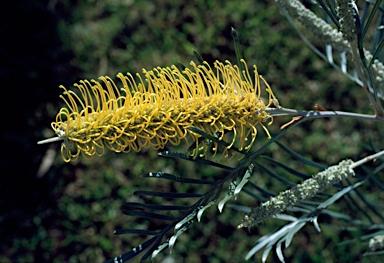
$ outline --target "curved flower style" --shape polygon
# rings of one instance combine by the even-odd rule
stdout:
[[[165,68],[158,67],[150,71],[143,70],[145,82],[138,73],[138,84],[131,74],[124,75],[120,73],[117,76],[123,84],[119,89],[110,77],[100,77],[99,81],[91,80],[84,80],[74,86],[79,90],[78,94],[61,86],[64,91],[62,98],[68,107],[60,110],[51,126],[58,136],[64,140],[61,149],[63,160],[68,162],[77,158],[81,153],[86,157],[103,154],[105,147],[117,152],[139,151],[143,148],[163,149],[168,142],[176,146],[190,135],[196,142],[196,149],[191,154],[195,156],[204,156],[209,145],[205,143],[200,144],[197,139],[201,136],[189,130],[188,126],[194,126],[221,140],[226,139],[230,144],[222,153],[228,157],[228,150],[235,144],[241,150],[249,150],[255,140],[257,133],[256,125],[260,124],[269,135],[268,131],[263,124],[267,119],[273,120],[264,110],[276,99],[270,87],[254,66],[254,81],[247,70],[241,73],[237,66],[231,65],[228,61],[224,64],[217,61],[214,64],[215,71],[206,62],[198,66],[191,62],[192,69],[185,68],[182,72],[174,66]],[[269,101],[266,105],[260,98],[261,91],[260,80],[264,81],[269,97]],[[218,147],[214,142],[212,148],[215,154]]]

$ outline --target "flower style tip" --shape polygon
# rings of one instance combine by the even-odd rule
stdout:
[[[234,145],[241,150],[248,151],[254,142],[257,134],[256,126],[260,124],[270,138],[268,131],[263,122],[273,119],[265,111],[276,99],[268,83],[259,75],[255,65],[253,79],[247,69],[242,72],[227,61],[223,63],[216,61],[213,70],[206,61],[201,66],[191,62],[191,69],[187,68],[181,71],[175,66],[163,68],[159,67],[149,71],[143,69],[144,80],[141,74],[136,74],[138,83],[131,74],[124,75],[120,73],[116,76],[122,84],[119,88],[110,77],[100,77],[98,81],[94,80],[84,80],[74,85],[78,91],[69,90],[61,86],[64,91],[61,97],[68,107],[61,108],[52,127],[62,142],[61,152],[64,161],[68,162],[77,158],[81,154],[87,157],[103,154],[105,148],[118,152],[139,151],[144,148],[163,149],[168,142],[174,145],[179,145],[181,141],[191,137],[196,141],[196,148],[192,155],[200,157],[204,156],[208,148],[207,144],[199,145],[198,135],[187,128],[193,126],[202,130],[207,134],[215,136],[220,140],[226,140],[230,145],[223,150],[223,155],[227,156],[230,148]],[[269,95],[269,101],[266,105],[260,98],[261,94],[261,81],[265,84],[266,90]],[[212,148],[215,154],[218,147],[215,142]],[[246,62],[242,60],[246,69]]]

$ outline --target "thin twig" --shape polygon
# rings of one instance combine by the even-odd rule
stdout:
[[[382,151],[381,151],[372,155],[366,157],[360,160],[353,163],[350,167],[352,169],[353,169],[367,162],[378,158],[382,156],[383,154],[384,156],[384,150]]]
[[[374,121],[384,122],[384,117],[379,117],[375,115],[370,115],[350,112],[336,111],[313,111],[299,110],[286,108],[280,107],[282,108],[268,108],[265,110],[269,115],[274,116],[290,116],[288,115],[300,116],[311,119],[319,118],[334,117],[339,117],[359,119]]]

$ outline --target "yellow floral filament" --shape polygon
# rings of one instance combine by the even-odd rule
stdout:
[[[198,66],[191,61],[192,70],[187,68],[181,71],[174,66],[166,68],[156,68],[151,71],[142,70],[146,81],[138,74],[138,84],[131,74],[124,75],[120,73],[117,76],[123,85],[120,89],[109,77],[100,77],[98,81],[93,80],[89,81],[85,80],[75,85],[79,91],[79,95],[61,86],[64,92],[62,97],[68,108],[62,108],[56,116],[56,121],[52,123],[52,127],[59,136],[64,138],[61,151],[64,161],[68,162],[77,158],[81,153],[86,157],[103,154],[105,147],[117,152],[139,151],[143,148],[163,149],[168,142],[174,145],[178,145],[190,135],[196,142],[196,149],[194,155],[202,156],[206,153],[208,145],[203,143],[203,152],[198,152],[199,146],[197,140],[200,136],[189,130],[189,126],[197,127],[205,132],[229,143],[223,153],[226,157],[230,148],[235,144],[239,149],[249,151],[257,135],[256,125],[261,125],[269,137],[268,129],[262,124],[268,119],[273,120],[264,110],[276,99],[269,85],[262,77],[258,75],[256,66],[254,66],[254,81],[247,70],[241,73],[237,66],[231,65],[227,60],[225,64],[215,61],[214,70],[206,63]],[[260,80],[264,81],[269,97],[269,101],[267,105],[260,99],[261,92]],[[215,153],[219,147],[214,143],[212,148]]]

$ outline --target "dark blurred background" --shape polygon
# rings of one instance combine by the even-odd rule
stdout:
[[[197,176],[212,173],[171,160],[158,158],[155,151],[150,150],[139,153],[120,154],[110,153],[87,161],[81,158],[76,162],[68,164],[61,160],[59,143],[37,146],[37,141],[54,136],[50,124],[61,106],[59,84],[69,88],[80,79],[109,75],[113,77],[119,72],[141,72],[142,68],[151,69],[157,66],[169,66],[181,62],[186,65],[194,59],[193,50],[197,51],[210,63],[216,60],[236,62],[231,33],[231,26],[236,29],[240,37],[244,55],[249,65],[257,64],[260,73],[267,79],[283,106],[310,110],[316,102],[330,109],[370,112],[364,93],[355,85],[318,58],[301,42],[272,1],[213,1],[207,0],[185,1],[136,1],[132,0],[82,1],[68,1],[19,0],[8,2],[7,8],[1,8],[0,41],[1,114],[4,118],[1,125],[0,236],[0,262],[101,262],[137,246],[142,238],[113,236],[113,230],[117,227],[147,226],[145,222],[138,222],[123,216],[119,209],[124,201],[132,200],[131,193],[139,188],[161,187],[166,190],[179,190],[154,182],[143,183],[138,175],[154,170],[193,174]],[[234,217],[229,209],[219,217],[214,207],[206,216],[202,223],[197,224],[180,237],[171,256],[165,252],[158,258],[175,262],[240,262],[259,236],[275,229],[272,223],[251,232],[235,230],[243,215]],[[322,163],[335,163],[348,156],[364,155],[362,143],[367,142],[362,135],[370,132],[372,138],[380,138],[377,125],[368,123],[363,125],[351,120],[328,122],[312,122],[295,129],[296,133],[286,139],[293,149]],[[336,248],[331,241],[337,242],[336,237],[322,238],[313,229],[309,229],[284,253],[291,262],[311,261],[320,262],[327,257],[332,262],[343,256],[351,256],[346,248]],[[271,129],[278,132],[279,119]],[[305,246],[306,250],[298,249]]]

